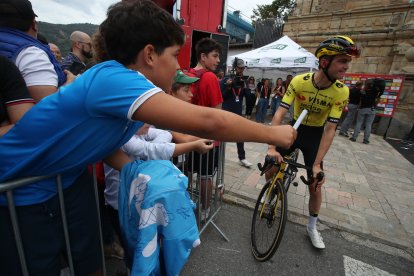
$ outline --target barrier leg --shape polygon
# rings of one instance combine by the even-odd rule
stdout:
[[[27,265],[24,253],[23,246],[20,234],[20,232],[17,220],[17,216],[14,203],[13,194],[12,190],[8,190],[7,193],[8,206],[14,234],[16,242],[16,245],[18,252],[21,265],[22,272],[24,276],[28,276],[29,275],[27,267]]]

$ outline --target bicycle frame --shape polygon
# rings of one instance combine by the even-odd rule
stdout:
[[[272,193],[275,185],[278,180],[283,180],[284,173],[287,165],[287,163],[283,162],[281,163],[280,164],[280,168],[278,172],[273,176],[271,183],[265,197],[264,202],[267,202],[271,193]],[[267,204],[263,204],[260,213],[260,217],[262,217],[264,209]],[[277,210],[278,205],[277,205],[279,201],[277,201],[277,203],[275,206],[275,210]],[[273,216],[275,216],[275,212],[274,211]]]
[[[298,185],[294,180],[299,168],[305,169],[312,172],[312,167],[297,163],[297,158],[300,150],[296,148],[293,152],[284,157],[282,162],[278,163],[275,157],[267,155],[264,163],[257,163],[258,167],[261,173],[261,176],[275,167],[279,168],[264,185],[260,192],[254,208],[251,229],[251,247],[254,258],[261,262],[269,260],[274,254],[279,246],[282,239],[287,219],[287,212],[288,208],[287,201],[287,192],[291,184]],[[306,115],[307,111],[304,110],[293,127],[297,129],[301,121]],[[312,175],[308,180],[301,176],[300,179],[308,186],[313,184],[314,180]],[[316,177],[318,181],[322,181],[324,176],[323,172],[319,172]],[[319,185],[315,185],[315,190]],[[265,208],[268,204],[269,208]]]

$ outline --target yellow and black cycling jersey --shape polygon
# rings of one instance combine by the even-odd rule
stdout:
[[[338,123],[344,107],[347,105],[349,93],[349,88],[338,80],[326,89],[321,89],[317,88],[313,81],[314,73],[305,73],[297,76],[293,78],[284,96],[280,105],[285,108],[289,109],[294,100],[294,119],[297,120],[299,116],[304,109],[307,109],[309,112],[302,122],[303,125],[312,126],[323,126],[326,121],[334,123]]]

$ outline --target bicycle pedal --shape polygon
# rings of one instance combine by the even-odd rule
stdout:
[[[293,182],[292,185],[296,187],[298,186],[298,182]]]

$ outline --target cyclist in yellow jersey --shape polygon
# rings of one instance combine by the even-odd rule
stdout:
[[[313,175],[316,180],[316,175],[323,170],[323,159],[330,147],[335,135],[335,130],[343,109],[347,103],[349,92],[348,88],[337,79],[342,79],[353,57],[358,57],[360,52],[351,38],[344,36],[336,36],[321,42],[315,53],[320,62],[318,72],[302,74],[293,78],[279,108],[272,119],[272,125],[279,125],[293,103],[294,105],[293,124],[303,110],[307,108],[309,112],[300,125],[297,138],[292,146],[287,150],[269,146],[267,154],[276,157],[280,162],[283,155],[288,154],[298,147],[302,152],[306,166],[313,167],[312,171],[308,171],[308,179]],[[325,178],[320,181],[315,180],[309,187],[310,198],[309,203],[309,222],[307,226],[307,232],[314,247],[321,249],[326,248],[320,234],[315,227],[322,200],[321,186],[325,182]],[[274,172],[269,171],[266,175],[267,180],[271,178]]]
[[[293,117],[296,121],[304,109],[308,110],[309,112],[302,122],[302,125],[317,127],[324,126],[326,121],[331,122],[336,124],[341,116],[342,111],[348,100],[349,92],[347,86],[338,81],[334,84],[324,89],[322,88],[315,88],[314,81],[314,73],[306,73],[293,78],[285,95],[282,100],[281,105],[288,109],[292,103],[294,106],[294,113]]]

